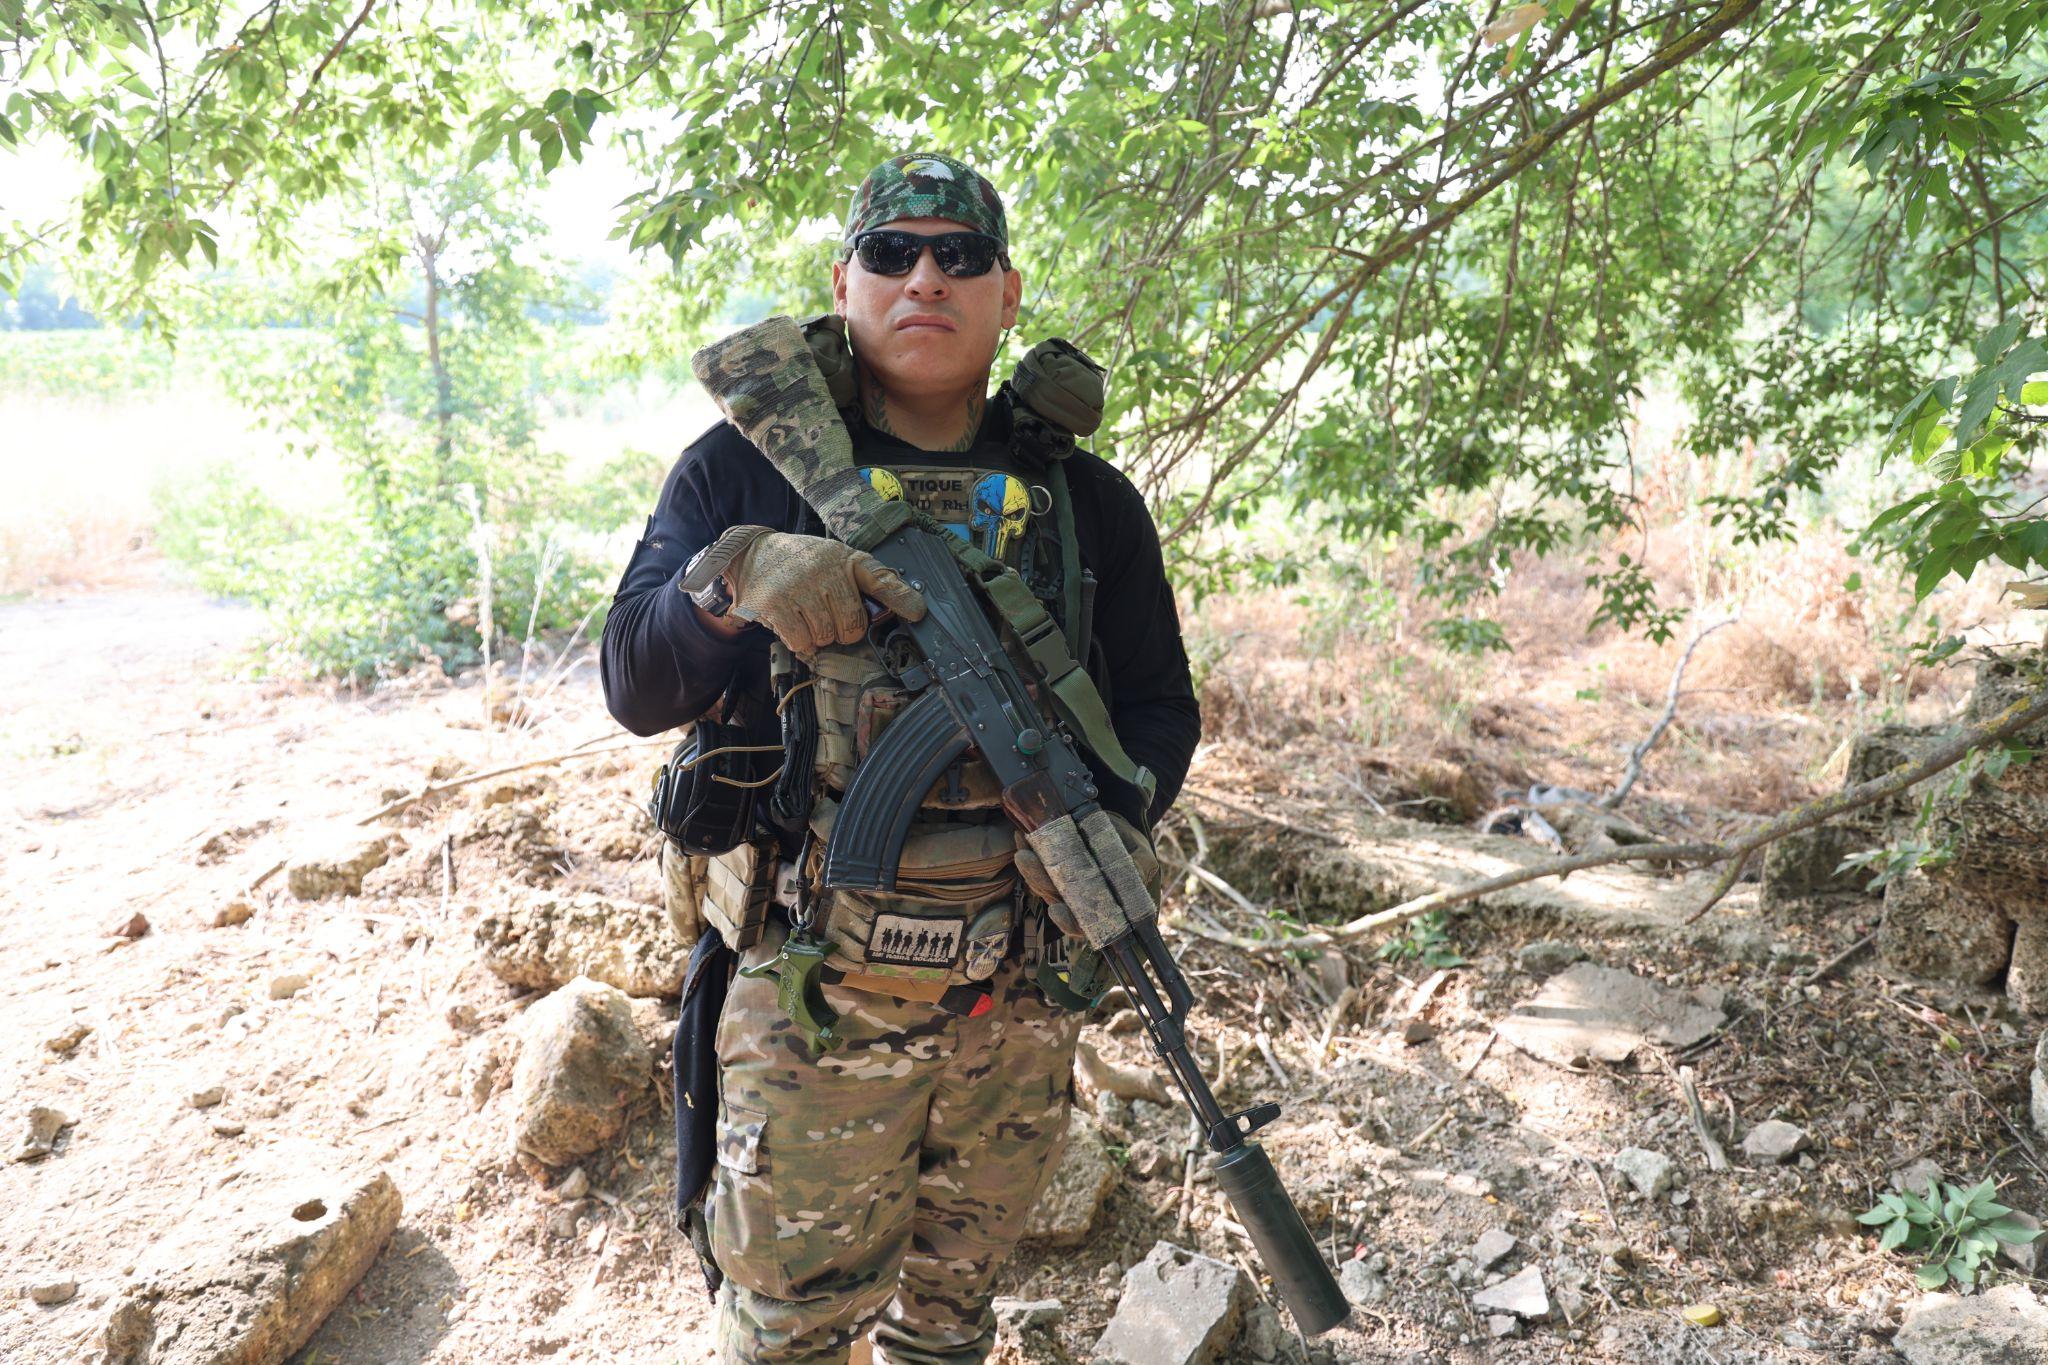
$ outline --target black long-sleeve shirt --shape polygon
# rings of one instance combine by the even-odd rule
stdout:
[[[689,445],[670,472],[655,510],[618,586],[602,635],[600,671],[608,709],[627,730],[649,736],[695,719],[710,709],[739,669],[764,678],[768,636],[758,629],[729,638],[706,629],[679,583],[686,561],[730,526],[756,524],[792,533],[823,534],[821,521],[759,450],[728,423],[721,422]],[[1065,460],[1080,561],[1097,579],[1092,632],[1101,649],[1098,668],[1117,735],[1131,758],[1151,769],[1159,781],[1149,819],[1161,816],[1181,788],[1200,732],[1200,716],[1156,532],[1143,499],[1123,475],[1094,455],[1077,450]],[[916,449],[881,433],[868,433],[877,457],[891,444],[913,453]],[[990,421],[1007,422],[1002,404],[991,404]]]

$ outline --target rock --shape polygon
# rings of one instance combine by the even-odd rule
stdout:
[[[117,1300],[105,1328],[103,1365],[141,1365],[146,1361],[185,1360],[240,1365],[279,1365],[304,1345],[368,1270],[399,1222],[402,1200],[391,1179],[380,1171],[351,1170],[338,1153],[286,1148],[210,1195],[204,1216],[183,1219],[171,1235],[155,1244]]]
[[[1651,1044],[1681,1049],[1706,1039],[1722,1026],[1727,1016],[1718,992],[1684,993],[1626,971],[1582,962],[1550,978],[1533,997],[1518,1005],[1500,1027],[1502,1038],[1533,1057],[1569,1067],[1586,1060],[1614,1063],[1626,1061],[1640,1047]]]
[[[254,916],[254,907],[245,899],[237,898],[229,901],[217,910],[211,922],[212,927],[230,927],[244,923]]]
[[[998,1296],[991,1305],[999,1327],[1015,1331],[1054,1326],[1064,1320],[1067,1312],[1059,1299],[1029,1300],[1007,1296]]]
[[[1064,1149],[1051,1176],[1029,1214],[1022,1237],[1061,1248],[1079,1245],[1088,1238],[1101,1208],[1115,1182],[1116,1169],[1103,1142],[1097,1120],[1075,1108],[1069,1115]]]
[[[226,1119],[213,1119],[208,1126],[215,1135],[223,1137],[234,1137],[241,1136],[246,1130],[246,1125],[238,1121]]]
[[[1539,1321],[1549,1316],[1551,1305],[1540,1268],[1532,1265],[1506,1280],[1478,1291],[1472,1298],[1474,1308],[1485,1313],[1507,1313],[1526,1321]]]
[[[580,976],[613,986],[633,997],[678,996],[689,954],[670,929],[663,908],[589,894],[563,895],[536,893],[523,904],[485,914],[476,927],[475,940],[485,966],[504,983],[549,992]]]
[[[1239,1268],[1162,1241],[1138,1264],[1125,1273],[1117,1310],[1093,1348],[1095,1355],[1116,1365],[1205,1365],[1231,1358],[1228,1353],[1252,1296],[1252,1289]]]
[[[310,978],[306,973],[283,973],[273,977],[269,983],[268,990],[269,998],[273,1000],[285,1000],[295,996],[310,984]]]
[[[1429,1041],[1437,1036],[1437,1029],[1422,1018],[1410,1018],[1403,1024],[1401,1037],[1405,1045],[1413,1046]]]
[[[1288,1329],[1279,1312],[1266,1302],[1255,1302],[1247,1312],[1240,1354],[1261,1365],[1308,1365],[1309,1358],[1301,1344]]]
[[[1951,880],[1916,870],[1888,881],[1884,893],[1884,910],[1876,945],[1880,957],[1889,965],[1912,975],[1955,984],[1987,985],[2007,969],[2012,953],[2013,927],[1994,900],[1956,886]]]
[[[2032,1124],[2038,1133],[2048,1137],[2048,1031],[2044,1031],[2037,1043],[2034,1055],[2034,1066],[2030,1080],[2030,1116]]]
[[[1943,1171],[1940,1165],[1924,1156],[1894,1170],[1888,1179],[1893,1190],[1925,1196],[1931,1181],[1937,1184],[1943,1179]]]
[[[1766,906],[1777,907],[1794,900],[1826,892],[1861,890],[1871,875],[1860,869],[1839,870],[1844,857],[1867,848],[1882,838],[1862,827],[1843,822],[1831,822],[1787,835],[1765,847],[1761,870],[1762,900]]]
[[[2030,1015],[2048,1017],[2048,912],[2036,910],[2038,917],[2021,919],[2016,926],[2005,984],[2006,992],[2016,1007]]]
[[[141,912],[135,912],[110,927],[107,932],[111,936],[129,940],[137,940],[147,935],[150,930],[150,922]]]
[[[26,1296],[39,1305],[54,1306],[69,1302],[76,1294],[79,1286],[76,1278],[66,1278],[33,1281],[25,1287]]]
[[[1520,1320],[1509,1314],[1491,1314],[1487,1319],[1489,1336],[1497,1341],[1516,1337],[1520,1330]]]
[[[353,826],[342,826],[315,834],[286,867],[286,887],[297,900],[314,900],[362,894],[364,876],[390,860],[394,845],[403,848],[402,840],[391,834],[369,834]]]
[[[200,1111],[220,1104],[224,1098],[225,1091],[223,1086],[215,1084],[189,1092],[186,1101],[189,1107]]]
[[[465,1097],[472,1112],[481,1110],[509,1079],[510,1068],[516,1048],[516,1039],[503,1030],[470,1040],[464,1049],[459,1077],[459,1093]]]
[[[61,1110],[50,1106],[34,1106],[29,1110],[27,1128],[21,1145],[12,1157],[16,1162],[38,1160],[53,1152],[59,1133],[77,1123],[76,1118]]]
[[[1586,952],[1577,944],[1546,940],[1523,945],[1516,953],[1518,967],[1532,975],[1549,976],[1587,958]]]
[[[1719,1326],[1725,1320],[1722,1311],[1717,1305],[1708,1303],[1686,1305],[1681,1311],[1681,1316],[1689,1323],[1697,1327],[1708,1328]]]
[[[1670,1158],[1653,1150],[1631,1147],[1617,1152],[1612,1163],[1614,1169],[1644,1197],[1654,1199],[1668,1192],[1674,1185],[1674,1165]]]
[[[1353,1304],[1364,1306],[1380,1303],[1389,1297],[1389,1288],[1382,1276],[1365,1260],[1351,1260],[1343,1263],[1339,1268],[1338,1276],[1340,1287],[1346,1299]]]
[[[1178,1164],[1160,1145],[1149,1139],[1140,1139],[1130,1145],[1127,1155],[1126,1169],[1139,1179],[1151,1180],[1175,1170]]]
[[[2038,1264],[2041,1239],[2038,1235],[2033,1240],[2023,1243],[1999,1242],[1999,1258],[2014,1266],[2023,1274],[2030,1277],[2034,1275]],[[2043,1228],[2041,1222],[2031,1214],[2015,1211],[2005,1216],[2004,1220],[2038,1232]]]
[[[1341,950],[1325,950],[1314,959],[1311,968],[1320,988],[1327,999],[1335,1001],[1350,984],[1350,974],[1347,960]]]
[[[1756,1125],[1744,1136],[1741,1146],[1745,1155],[1758,1162],[1781,1163],[1788,1161],[1811,1145],[1811,1138],[1805,1130],[1793,1124],[1780,1120],[1772,1119]]]
[[[521,1045],[511,1084],[514,1105],[512,1135],[516,1151],[550,1166],[566,1165],[591,1152],[618,1134],[628,1108],[651,1084],[652,1059],[633,1022],[626,995],[614,987],[579,977],[530,1008],[516,1026]]]
[[[590,1187],[588,1178],[583,1168],[579,1166],[572,1169],[551,1191],[558,1199],[567,1202],[578,1201],[588,1196]]]
[[[2048,1305],[2022,1284],[2004,1284],[1970,1297],[1939,1293],[1928,1295],[1908,1311],[1892,1345],[1913,1365],[2048,1365]]]
[[[1476,1240],[1468,1254],[1471,1262],[1476,1271],[1482,1275],[1492,1270],[1502,1261],[1514,1252],[1519,1243],[1516,1237],[1502,1229],[1494,1228],[1486,1231]]]
[[[44,1046],[51,1052],[61,1056],[69,1056],[93,1031],[91,1026],[79,1021],[73,1021],[58,1032],[45,1040]]]

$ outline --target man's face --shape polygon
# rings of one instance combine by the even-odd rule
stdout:
[[[854,354],[887,390],[901,394],[954,392],[985,385],[1004,330],[1014,325],[1021,294],[1021,275],[998,265],[979,277],[946,277],[927,248],[906,276],[881,276],[865,270],[857,256],[833,265],[834,309],[847,319]],[[925,235],[974,229],[940,217],[893,220],[883,226]]]

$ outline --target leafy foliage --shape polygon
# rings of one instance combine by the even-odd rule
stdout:
[[[1381,960],[1395,962],[1414,961],[1432,970],[1464,965],[1467,961],[1457,950],[1448,930],[1445,911],[1437,910],[1409,921],[1401,933],[1382,942],[1375,950],[1375,956]]]
[[[989,166],[1009,194],[1027,291],[1019,338],[1068,334],[1114,367],[1114,406],[1101,443],[1154,497],[1170,555],[1197,582],[1253,569],[1225,539],[1263,503],[1280,502],[1304,538],[1414,543],[1455,644],[1492,648],[1486,603],[1525,553],[1584,552],[1605,622],[1662,637],[1676,618],[1645,572],[1632,404],[1651,382],[1676,377],[1701,416],[1688,441],[1732,458],[1716,511],[1755,544],[1781,540],[1846,451],[1894,433],[1941,485],[1875,531],[1902,552],[1924,592],[1993,558],[2031,570],[2048,547],[2017,486],[2029,448],[2040,257],[2046,0],[1944,0],[1911,8],[1829,0],[1791,15],[1750,0],[1470,9],[1444,0],[969,8],[934,0],[776,0],[676,8],[467,0],[431,14],[331,0],[234,12],[212,1],[161,12],[141,0],[0,3],[0,143],[61,141],[95,172],[67,219],[0,236],[0,272],[62,240],[122,261],[94,302],[169,322],[167,264],[304,249],[304,210],[358,195],[392,170],[455,154],[546,174],[605,138],[633,155],[647,183],[621,207],[618,235],[673,264],[669,332],[744,295],[793,312],[819,306],[830,220],[866,167],[909,144],[945,144]],[[1976,371],[1926,380],[1981,335]]]
[[[1996,1202],[1997,1186],[1990,1178],[1967,1190],[1929,1177],[1925,1198],[1909,1191],[1881,1193],[1877,1206],[1858,1216],[1858,1223],[1880,1229],[1879,1251],[1901,1250],[1918,1254],[1922,1262],[1914,1274],[1919,1287],[1932,1292],[1952,1281],[1963,1287],[1974,1286],[1991,1273],[2000,1244],[2023,1246],[2041,1236],[2041,1230],[2015,1219],[2010,1208]]]

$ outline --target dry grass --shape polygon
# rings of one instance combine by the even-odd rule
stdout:
[[[1734,813],[1772,813],[1816,793],[1846,738],[1884,720],[1945,715],[1967,690],[1967,678],[1914,664],[1909,649],[1928,627],[1888,568],[1852,557],[1844,534],[1824,527],[1767,553],[1738,551],[1696,516],[1654,531],[1647,560],[1663,600],[1693,610],[1664,645],[1591,623],[1599,602],[1576,558],[1519,561],[1493,608],[1512,650],[1476,659],[1440,649],[1425,629],[1435,610],[1409,587],[1411,565],[1388,563],[1370,592],[1327,585],[1306,593],[1269,592],[1206,602],[1187,622],[1209,739],[1245,781],[1271,790],[1339,797],[1349,792],[1455,819],[1538,781],[1604,791],[1663,710],[1673,670],[1696,628],[1739,612],[1739,621],[1702,641],[1686,673],[1678,720],[1650,760],[1638,791],[1642,812],[1683,825],[1714,824]],[[1932,604],[1948,629],[1970,624],[1980,636],[2009,631],[2012,613],[1997,606],[1995,585],[1978,583],[1948,589]]]

